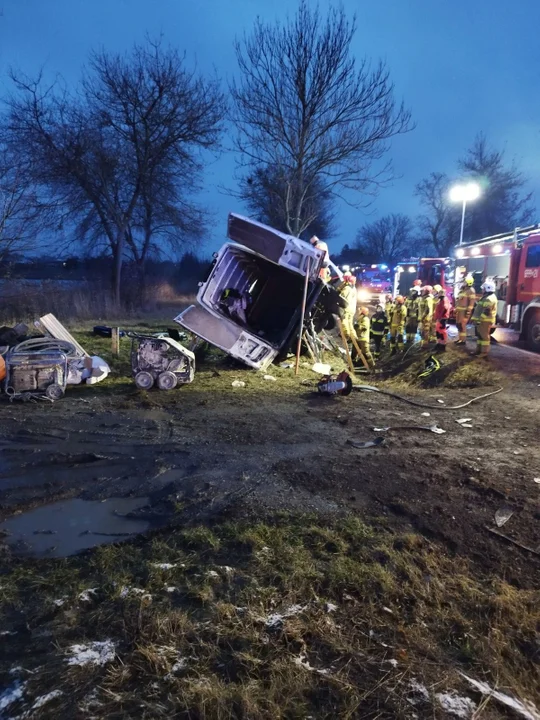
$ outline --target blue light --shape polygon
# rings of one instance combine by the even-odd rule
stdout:
[[[380,266],[382,270],[387,270],[388,268],[388,266],[384,264],[380,264],[382,265]]]

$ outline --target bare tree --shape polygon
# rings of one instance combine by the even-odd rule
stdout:
[[[301,0],[297,13],[284,24],[268,25],[258,18],[252,33],[236,43],[236,55],[242,78],[230,86],[234,105],[233,118],[239,130],[235,145],[241,156],[240,166],[251,176],[259,168],[273,168],[285,179],[284,206],[284,221],[288,232],[298,236],[315,220],[317,190],[338,196],[349,190],[357,194],[352,204],[359,205],[389,176],[390,166],[376,167],[387,151],[389,139],[411,129],[410,114],[403,105],[396,103],[388,69],[382,61],[374,65],[367,59],[357,62],[351,53],[351,43],[356,27],[355,19],[349,21],[342,9],[331,9],[325,18],[305,0]]]
[[[445,173],[434,172],[416,185],[415,193],[426,212],[418,218],[418,228],[420,232],[420,240],[433,246],[435,253],[440,257],[448,256],[452,247],[457,244],[459,239],[461,210],[456,205],[451,203],[449,198],[450,180]]]
[[[518,168],[515,162],[507,163],[503,151],[499,151],[489,145],[485,135],[479,134],[466,154],[458,163],[459,170],[465,177],[476,180],[483,190],[480,198],[470,205],[467,211],[466,231],[469,239],[475,239],[511,230],[518,226],[524,226],[533,221],[536,212],[531,203],[532,193],[526,193],[527,179]]]
[[[202,167],[200,152],[217,146],[224,112],[224,100],[216,80],[205,80],[186,68],[184,60],[174,49],[164,49],[159,42],[147,42],[145,46],[136,46],[128,56],[110,55],[104,52],[94,54],[79,93],[72,95],[58,86],[45,87],[40,79],[34,82],[14,76],[17,91],[10,101],[9,129],[13,146],[21,157],[33,157],[37,168],[35,180],[65,204],[72,218],[80,220],[80,229],[95,238],[97,219],[100,237],[108,248],[114,260],[114,293],[118,303],[121,297],[121,276],[127,241],[137,209],[143,201],[157,196],[147,188],[157,189],[160,171],[165,167],[175,182],[182,180],[184,194],[190,190]]]
[[[364,262],[369,263],[375,263],[384,262],[391,266],[399,261],[412,255],[416,250],[413,232],[413,225],[409,217],[401,214],[389,214],[371,223],[366,224],[358,231],[354,248],[360,251]]]
[[[289,184],[286,176],[279,167],[267,166],[255,168],[252,174],[242,181],[240,195],[255,218],[283,232],[290,232],[287,220],[287,202],[289,191]],[[321,182],[316,178],[303,204],[304,225],[299,233],[300,237],[308,238],[314,235],[327,239],[335,233],[334,214],[332,210],[333,200],[331,192],[321,187]]]

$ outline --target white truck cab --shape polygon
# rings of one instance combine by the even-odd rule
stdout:
[[[207,279],[200,284],[196,302],[176,317],[175,321],[189,331],[221,349],[231,356],[256,369],[264,369],[288,346],[298,330],[305,278],[309,271],[307,309],[315,302],[320,290],[319,272],[324,260],[324,252],[304,241],[242,216],[232,213],[228,217],[228,237],[231,241],[224,244],[216,255]]]

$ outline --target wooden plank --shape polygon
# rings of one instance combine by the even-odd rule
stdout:
[[[39,318],[39,322],[49,335],[56,339],[63,340],[73,344],[76,350],[77,354],[83,357],[91,357],[84,349],[58,320],[52,313],[51,313]]]

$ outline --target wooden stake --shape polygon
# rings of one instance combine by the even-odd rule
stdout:
[[[307,295],[309,282],[309,277],[311,265],[311,258],[307,256],[307,262],[304,286],[301,313],[301,317],[298,335],[298,339],[295,366],[295,375],[298,375],[299,369],[300,356],[303,332],[304,330],[305,315],[307,299]]]
[[[354,366],[352,360],[343,328],[342,323],[340,318],[337,318],[338,326],[342,340],[343,345],[346,352],[347,361],[352,375],[354,376],[355,374]]]
[[[353,344],[364,366],[368,372],[371,372],[371,369],[362,351],[359,346],[358,342],[353,338],[351,338]]]
[[[487,531],[522,549],[535,555],[540,556],[540,551],[525,545],[519,542],[497,530],[488,526],[484,526]]]
[[[112,342],[112,353],[115,355],[119,355],[119,349],[120,351],[119,342],[120,337],[119,334],[119,328],[112,328],[112,332],[111,336]]]

